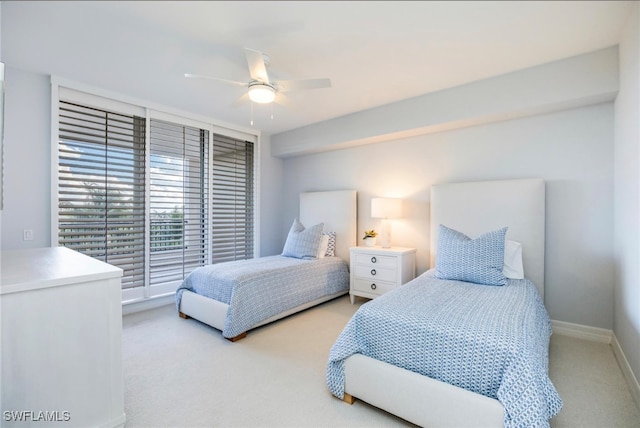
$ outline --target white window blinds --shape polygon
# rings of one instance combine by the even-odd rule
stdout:
[[[227,261],[252,258],[254,254],[254,144],[251,142],[214,134],[212,168],[212,262],[217,263]]]
[[[150,183],[150,286],[182,281],[194,268],[207,264],[208,208],[208,190],[209,131],[153,119],[150,123],[150,162],[149,167]]]
[[[145,119],[82,106],[60,100],[59,110],[58,193],[59,244],[73,249],[123,269],[122,288],[144,286],[145,241],[144,237],[145,201],[144,195],[145,147]]]
[[[124,300],[132,300],[172,293],[186,276],[197,267],[212,263],[250,258],[254,256],[255,224],[254,142],[245,140],[241,134],[219,130],[203,122],[154,111],[147,111],[96,97],[65,91],[66,97],[60,97],[58,116],[58,194],[58,243],[123,269],[122,287]]]

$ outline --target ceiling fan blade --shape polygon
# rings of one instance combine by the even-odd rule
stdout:
[[[192,74],[188,73],[185,73],[184,77],[189,78],[199,78],[219,81],[225,83],[241,87],[247,87],[248,85],[247,83],[243,82],[229,80],[210,76]]]
[[[245,52],[250,74],[252,80],[256,80],[261,82],[268,83],[269,81],[263,54],[262,52],[247,48],[245,48]]]
[[[331,87],[331,83],[330,79],[304,79],[300,80],[287,80],[274,82],[277,87],[278,92],[287,92],[292,91],[314,89],[329,88]]]

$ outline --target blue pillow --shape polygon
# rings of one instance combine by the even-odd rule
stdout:
[[[284,256],[305,259],[315,259],[321,242],[324,224],[322,223],[306,228],[305,228],[296,217],[293,223],[286,240],[282,254]]]
[[[487,285],[501,286],[506,284],[507,280],[503,272],[505,238],[507,227],[485,233],[475,239],[470,238],[461,232],[439,225],[438,247],[437,251],[435,277],[442,279],[455,280]]]

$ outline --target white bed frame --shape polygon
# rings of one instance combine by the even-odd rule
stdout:
[[[439,223],[460,231],[473,238],[484,232],[508,225],[507,238],[522,243],[524,271],[527,278],[531,279],[543,297],[544,288],[545,186],[541,178],[443,184],[431,186],[431,266],[435,265]],[[345,361],[345,401],[351,404],[357,398],[421,426],[434,427],[503,427],[504,408],[498,401],[356,353]]]
[[[304,226],[309,226],[323,222],[325,231],[336,231],[336,248],[335,255],[349,263],[349,248],[356,245],[357,225],[357,194],[355,190],[344,190],[342,191],[307,192],[300,193],[300,206],[299,219]],[[180,303],[179,316],[183,318],[193,318],[217,329],[222,331],[229,305],[189,291],[184,291]],[[260,323],[253,326],[250,330],[293,314],[348,293],[348,289],[341,292],[319,298],[282,313],[276,315]],[[245,337],[247,333],[245,332],[229,340],[234,342]]]

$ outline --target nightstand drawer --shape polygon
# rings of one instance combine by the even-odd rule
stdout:
[[[392,282],[396,282],[397,270],[395,266],[390,268],[386,268],[375,265],[356,265],[355,268],[354,274],[357,278],[361,278],[367,280],[387,281]]]
[[[397,287],[395,283],[391,282],[377,281],[370,281],[362,279],[355,279],[354,284],[354,290],[360,292],[372,293],[374,294],[381,295]]]
[[[389,256],[384,256],[368,253],[358,253],[355,257],[355,263],[358,264],[374,267],[391,268],[395,268],[397,265],[397,257]]]

